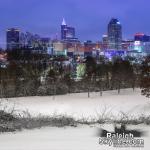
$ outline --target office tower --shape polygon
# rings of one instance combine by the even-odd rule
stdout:
[[[146,35],[143,33],[136,33],[134,37],[134,40],[137,41],[146,42],[150,42],[150,36]]]
[[[108,34],[107,36],[106,34],[102,36],[102,49],[104,50],[108,49]]]
[[[52,43],[50,38],[48,38],[44,37],[46,38],[41,38],[40,41],[40,49],[41,49],[46,52],[46,50],[47,52],[49,48],[50,50]]]
[[[136,50],[138,52],[143,53],[150,54],[150,36],[146,35],[143,33],[136,33],[134,37],[134,50]]]
[[[61,40],[66,39],[67,27],[67,25],[64,18],[63,19],[61,27],[61,39],[63,39]]]
[[[24,35],[25,39],[24,37],[25,47],[28,48],[32,48],[30,49],[39,48],[40,47],[41,37],[37,34],[33,34],[29,32],[28,32],[24,33]]]
[[[117,20],[119,19],[112,18],[108,25],[108,37],[109,47],[110,49],[114,49],[118,50],[122,48],[121,44],[122,42],[122,27],[119,21]]]
[[[26,46],[26,34],[22,32],[21,34],[20,32],[20,38],[19,36],[20,40],[20,46],[21,48],[25,48]]]
[[[127,40],[123,40],[122,43],[122,49],[125,50],[133,50],[133,48],[134,40],[125,39]]]
[[[64,18],[61,26],[61,39],[64,40],[70,40],[75,39],[75,29],[76,28],[67,26],[65,19]]]
[[[96,43],[91,42],[93,41],[88,40],[84,42],[84,49],[85,47],[84,51],[87,52],[89,52],[95,50],[96,48]]]
[[[75,37],[75,28],[71,27],[67,27],[66,39],[74,39]]]
[[[10,50],[19,49],[20,45],[19,44],[20,41],[19,40],[20,30],[13,28],[9,28],[11,29],[7,29],[6,33],[7,41],[7,50]]]

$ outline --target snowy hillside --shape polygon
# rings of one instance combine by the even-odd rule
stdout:
[[[133,89],[125,89],[127,90],[122,90],[120,95],[117,94],[117,91],[110,91],[104,92],[102,97],[97,93],[91,93],[89,99],[87,93],[73,94],[61,96],[51,97],[31,97],[13,98],[2,102],[6,106],[7,103],[7,109],[11,109],[14,105],[16,111],[20,113],[20,112],[28,110],[32,115],[39,115],[39,113],[46,115],[68,115],[76,118],[77,119],[83,118],[94,119],[98,118],[101,115],[105,115],[102,117],[111,117],[112,115],[119,119],[121,112],[129,116],[141,116],[142,114],[146,115],[150,115],[150,102],[148,98],[141,96],[140,89],[136,89],[133,93]],[[105,149],[109,150],[117,149],[112,147],[99,145],[99,136],[97,135],[98,129],[102,128],[111,132],[115,129],[113,124],[96,124],[92,125],[79,125],[76,127],[66,127],[62,128],[52,127],[48,127],[39,129],[29,130],[24,130],[20,132],[0,134],[0,149],[5,150],[98,150]],[[127,125],[132,129],[139,129],[146,132],[145,136],[143,137],[145,144],[143,150],[149,150],[149,143],[150,127],[147,125],[141,124],[139,125]],[[130,148],[122,148],[122,150],[127,150]],[[138,147],[133,149],[139,149]]]
[[[71,116],[78,119],[81,118],[96,118],[103,114],[110,117],[113,115],[119,117],[120,114],[124,113],[130,116],[132,115],[137,116],[141,116],[142,114],[146,115],[150,115],[150,101],[147,97],[141,96],[140,89],[136,89],[133,93],[133,89],[126,89],[120,91],[122,92],[118,95],[117,91],[108,91],[104,92],[102,98],[99,93],[91,93],[89,99],[87,93],[71,94],[65,95],[55,96],[55,99],[53,96],[41,97],[33,97],[13,98],[8,100],[7,105],[11,108],[15,103],[15,108],[19,113],[23,110],[27,110],[33,115],[43,114],[44,115],[66,115]]]
[[[96,136],[97,130],[97,128],[96,127],[84,126],[80,126],[76,128],[67,127],[65,128],[51,128],[51,127],[39,129],[31,130],[26,130],[14,134],[10,133],[11,134],[7,133],[6,134],[0,135],[0,149],[3,150],[114,150],[118,149],[111,146],[103,146],[99,145],[99,138],[100,137]],[[141,138],[143,138],[145,143],[144,148],[141,148],[143,150],[149,150],[149,140],[150,138],[147,136],[143,137]],[[142,126],[140,125],[133,128],[139,128],[143,130],[146,130],[148,135],[150,133],[150,129],[149,126]],[[111,125],[104,125],[102,127],[109,130],[113,129]],[[130,150],[134,149],[135,150],[139,150],[140,148],[120,148],[123,150]]]

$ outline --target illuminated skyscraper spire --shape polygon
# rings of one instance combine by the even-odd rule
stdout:
[[[67,25],[65,19],[63,17],[62,25],[66,26]]]

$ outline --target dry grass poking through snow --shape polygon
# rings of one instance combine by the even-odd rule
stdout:
[[[54,117],[42,116],[40,115],[36,117],[32,117],[28,111],[24,112],[20,115],[16,115],[12,112],[14,111],[8,113],[3,110],[1,110],[0,113],[0,132],[12,132],[24,129],[31,129],[44,127],[48,126],[55,127],[59,127],[70,126],[77,127],[77,125],[82,124],[90,125],[93,124],[102,124],[107,123],[114,124],[112,123],[127,124],[131,124],[135,125],[140,124],[150,124],[150,116],[146,116],[142,115],[138,117],[130,116],[125,115],[127,114],[121,113],[120,116],[121,116],[120,119],[116,119],[112,117],[110,119],[107,115],[106,117],[104,113],[100,115],[98,120],[90,120],[90,122],[88,118],[83,118],[79,120],[76,120],[73,118],[65,116],[52,116]]]
[[[52,117],[40,116],[40,115],[36,117],[31,117],[31,116],[28,112],[24,112],[24,116],[17,116],[12,113],[8,113],[3,111],[0,111],[0,132],[13,132],[18,130],[27,129],[31,129],[44,127],[49,126],[60,127],[69,126],[73,126],[75,127],[77,122],[72,118],[71,117],[59,116]]]

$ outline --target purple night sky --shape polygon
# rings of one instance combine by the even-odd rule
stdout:
[[[0,0],[0,47],[5,41],[5,32],[7,28],[14,27],[18,27],[23,31],[27,31],[35,33],[42,35],[40,36],[53,37],[58,32],[60,36],[60,26],[63,16],[66,20],[67,24],[75,27],[77,36],[81,40],[87,40],[92,39],[90,40],[96,41],[101,39],[102,34],[106,33],[107,29],[107,25],[109,21],[112,17],[118,18],[123,26],[123,38],[132,38],[135,32],[143,32],[150,35],[150,22],[149,18],[150,2],[149,0],[92,0]]]

